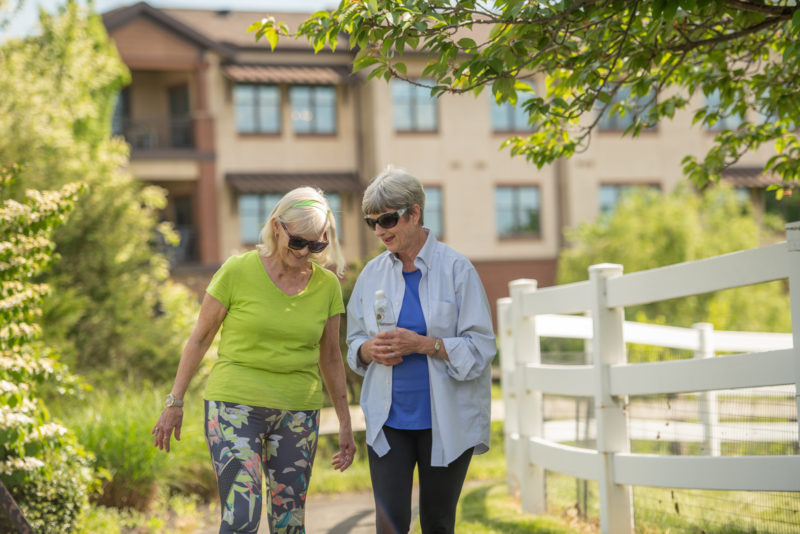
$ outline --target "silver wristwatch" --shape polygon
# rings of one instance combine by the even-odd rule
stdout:
[[[165,407],[171,407],[173,406],[178,407],[182,407],[184,404],[184,400],[178,399],[170,393],[166,397],[164,403]]]

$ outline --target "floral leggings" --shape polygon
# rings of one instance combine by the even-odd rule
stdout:
[[[217,479],[221,505],[221,519],[220,534],[245,533],[256,533],[259,527],[262,504],[262,468],[267,477],[267,486],[270,492],[269,525],[271,533],[301,534],[305,532],[305,500],[317,443],[319,424],[319,410],[293,411],[256,407],[220,401],[205,401],[206,437]]]

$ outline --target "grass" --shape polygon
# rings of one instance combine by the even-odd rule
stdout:
[[[535,532],[539,534],[580,534],[596,532],[592,526],[582,523],[574,516],[567,514],[560,516],[523,514],[520,510],[518,501],[509,495],[505,481],[470,485],[462,494],[457,511],[455,531],[461,534],[521,534]],[[416,534],[422,532],[418,523],[412,531]]]
[[[203,435],[203,407],[200,394],[192,395],[185,409],[183,438],[168,455],[153,448],[150,431],[161,410],[163,389],[118,387],[113,395],[95,392],[78,405],[63,404],[54,410],[98,458],[98,464],[119,480],[118,489],[136,490],[149,504],[148,511],[122,510],[95,505],[84,519],[84,532],[189,534],[200,526],[217,522],[216,485]],[[564,533],[595,532],[598,514],[597,483],[587,482],[586,507],[577,490],[584,485],[573,477],[547,472],[549,516],[533,516],[520,513],[518,501],[507,493],[502,421],[492,423],[490,452],[473,457],[459,508],[457,533],[521,532]],[[708,534],[750,534],[799,532],[795,525],[800,524],[800,493],[718,492],[635,487],[634,494],[637,534],[655,534],[704,531]],[[331,455],[337,449],[336,436],[321,436],[310,488],[311,495],[371,491],[371,486],[363,431],[357,434],[358,454],[353,465],[342,474],[330,466]],[[772,454],[786,454],[785,444],[768,444]],[[654,447],[652,443],[633,443],[642,453]],[[588,513],[589,523],[579,521],[579,510]],[[116,499],[124,498],[123,492],[117,492]]]
[[[321,436],[312,474],[310,486],[310,494],[327,494],[347,492],[371,491],[371,485],[364,441],[364,432],[359,432],[357,438],[357,454],[354,463],[344,472],[335,471],[330,465],[330,460],[337,446],[337,436]],[[506,464],[503,441],[503,426],[501,421],[492,423],[490,450],[485,454],[473,456],[467,475],[467,481],[497,480],[504,479],[506,474]]]
[[[800,494],[789,492],[759,492],[691,490],[648,487],[633,487],[636,534],[692,533],[721,534],[772,534],[800,532]],[[578,482],[582,486],[583,482],[573,477],[547,471],[546,485],[548,506],[551,514],[563,515],[576,506]],[[591,523],[597,523],[598,513],[598,487],[595,481],[587,481],[586,509]]]
[[[197,496],[175,495],[168,497],[159,496],[154,499],[150,510],[142,512],[131,509],[121,509],[94,505],[82,519],[79,534],[125,534],[129,533],[144,534],[192,534],[207,525],[218,521],[219,512],[216,505],[208,506]]]

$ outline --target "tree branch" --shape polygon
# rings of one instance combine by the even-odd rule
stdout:
[[[692,41],[687,39],[687,42],[683,44],[665,47],[665,50],[679,52],[687,52],[704,46],[717,44],[738,39],[753,33],[756,33],[762,30],[791,19],[791,14],[777,16],[768,18],[762,22],[738,31],[699,41]]]
[[[773,6],[761,4],[755,4],[750,2],[739,0],[726,0],[725,4],[731,7],[739,10],[765,14],[770,15],[782,15],[791,14],[798,7],[780,6]]]

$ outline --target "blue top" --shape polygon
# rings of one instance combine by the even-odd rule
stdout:
[[[431,407],[430,384],[427,355],[416,353],[404,355],[402,363],[392,367],[392,397],[390,410],[385,425],[396,429],[419,430],[431,428]],[[402,305],[397,323],[398,327],[410,330],[424,336],[428,334],[419,295],[419,285],[421,278],[421,270],[416,270],[402,273],[405,280],[405,290]]]
[[[489,304],[476,270],[464,256],[436,239],[428,229],[423,229],[429,236],[413,263],[420,270],[419,297],[429,337],[440,337],[449,360],[438,357],[427,357],[430,384],[432,436],[431,466],[446,466],[472,446],[476,455],[489,449],[491,402],[491,361],[497,352]],[[392,367],[371,362],[366,366],[360,364],[357,356],[359,347],[378,332],[373,306],[375,291],[381,288],[393,305],[397,316],[404,298],[405,286],[402,261],[386,250],[366,265],[357,280],[347,306],[347,323],[348,363],[355,372],[364,376],[361,394],[361,405],[366,419],[366,441],[380,457],[391,449],[383,431],[392,403]]]

